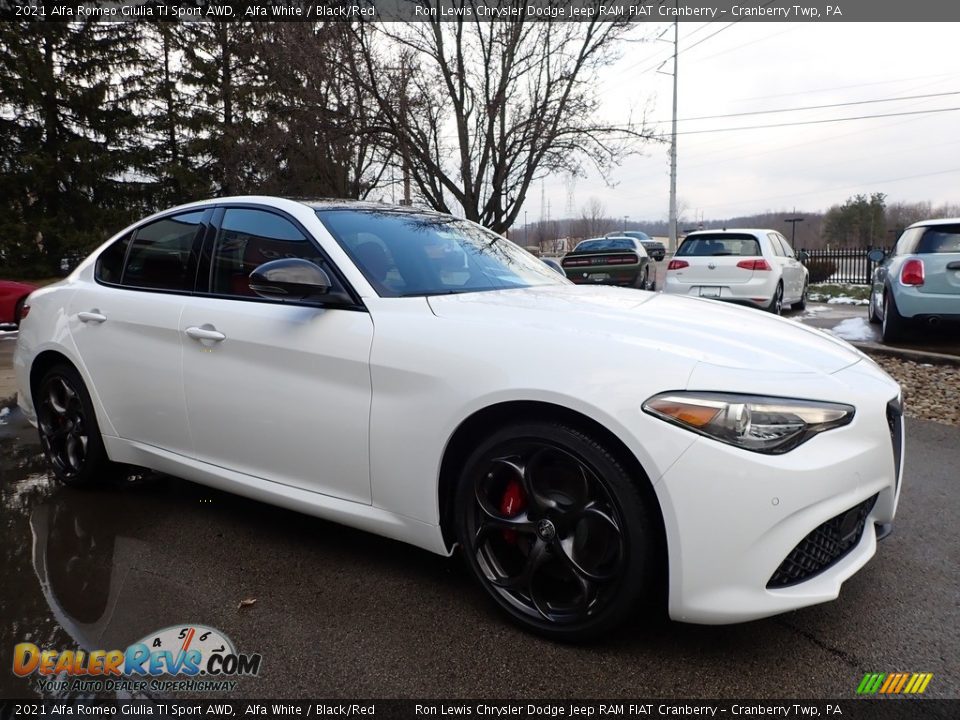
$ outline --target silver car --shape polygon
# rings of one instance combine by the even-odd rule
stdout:
[[[881,263],[874,272],[868,313],[871,323],[882,323],[882,337],[885,342],[898,341],[912,327],[938,327],[946,323],[960,323],[960,219],[924,220],[908,227],[900,237],[893,251],[887,256],[879,248],[870,252],[869,256],[872,261]]]

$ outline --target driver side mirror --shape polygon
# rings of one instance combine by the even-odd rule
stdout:
[[[874,263],[880,263],[885,259],[886,253],[882,250],[878,248],[869,251],[867,256],[870,261]]]
[[[265,263],[257,267],[249,276],[249,287],[258,295],[266,299],[286,301],[350,302],[345,293],[331,292],[332,282],[328,274],[314,263],[300,258],[283,258]]]
[[[804,250],[800,250],[797,254],[797,259],[801,262],[806,262],[809,257],[809,254]]]

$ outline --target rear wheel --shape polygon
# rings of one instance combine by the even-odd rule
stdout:
[[[783,297],[783,287],[782,283],[778,283],[772,299],[767,308],[768,311],[776,315],[781,315],[782,311]]]
[[[543,422],[531,422],[505,427],[480,444],[466,462],[457,491],[455,510],[457,537],[475,577],[499,607],[524,628],[557,639],[582,640],[612,628],[634,610],[639,599],[651,593],[655,537],[653,517],[642,494],[619,461],[602,445],[573,427]]]
[[[885,343],[895,342],[903,339],[906,331],[906,322],[899,312],[891,292],[887,292],[884,296],[884,309],[882,321],[882,338]]]
[[[650,282],[649,279],[649,265],[645,265],[638,277],[638,279],[635,284],[635,287],[642,290],[648,290]]]
[[[110,461],[105,450],[90,397],[78,372],[70,364],[55,365],[43,377],[39,383],[34,397],[41,445],[55,476],[63,483],[72,486],[88,486],[116,477],[121,467]]]

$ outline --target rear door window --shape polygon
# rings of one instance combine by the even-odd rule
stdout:
[[[114,242],[103,251],[98,258],[95,267],[95,279],[102,283],[116,285],[120,284],[127,252],[133,233],[129,232]]]
[[[175,291],[192,291],[196,266],[197,244],[205,211],[200,210],[166,217],[143,226],[137,229],[130,247],[120,282],[123,286],[141,288]]]

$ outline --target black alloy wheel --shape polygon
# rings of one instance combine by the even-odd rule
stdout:
[[[614,626],[635,608],[637,600],[648,593],[655,535],[645,500],[619,461],[598,443],[574,428],[546,423],[532,423],[506,428],[492,436],[473,453],[461,478],[457,500],[458,537],[473,572],[498,605],[523,627],[557,639],[576,640],[591,638]]]
[[[38,384],[34,399],[41,445],[55,476],[66,485],[85,486],[113,476],[117,466],[110,462],[107,456],[91,402],[83,381],[75,369],[67,365],[58,365],[47,372]]]

